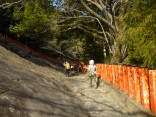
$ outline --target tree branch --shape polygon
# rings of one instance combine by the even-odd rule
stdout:
[[[91,18],[97,20],[97,21],[99,24],[102,30],[102,31],[104,38],[100,37],[102,36],[96,36],[101,39],[105,39],[106,42],[109,48],[109,52],[112,53],[112,50],[107,37],[106,34],[106,33],[101,23],[98,18],[91,16],[84,16],[80,17],[68,17],[69,19],[76,18]],[[75,26],[70,26],[70,28],[65,31],[67,31],[71,30],[75,28],[78,28],[83,30],[88,33],[93,34],[91,32],[83,28],[84,27],[86,26],[83,26],[83,27],[79,25],[80,26],[77,26],[73,25]],[[71,27],[72,27],[72,28],[71,29]]]
[[[18,0],[20,1],[9,3],[4,3],[0,5],[0,8],[7,9],[5,8],[9,8],[16,4],[18,4],[24,1],[22,0]]]
[[[103,7],[99,4],[98,3],[96,0],[95,2],[91,0],[87,1],[93,4],[97,7],[102,11],[103,9]]]
[[[81,4],[92,14],[103,22],[111,29],[115,32],[116,32],[116,30],[115,26],[114,26],[108,21],[104,18],[103,18],[91,9],[85,4],[83,0],[80,0]]]

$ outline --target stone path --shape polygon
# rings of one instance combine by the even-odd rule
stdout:
[[[134,102],[123,93],[115,88],[106,83],[102,82],[101,83],[98,89],[95,89],[95,87],[89,88],[89,80],[85,74],[81,74],[81,75],[72,76],[68,78],[66,78],[67,82],[70,82],[69,88],[77,95],[77,98],[81,99],[83,103],[82,105],[88,112],[91,117],[152,117],[152,116],[149,111],[149,110],[144,109],[139,105]]]
[[[126,95],[112,87],[106,83],[102,82],[97,90],[93,87],[89,89],[89,79],[87,79],[85,74],[76,74],[68,78],[65,78],[65,75],[61,72],[61,68],[49,63],[48,61],[32,55],[27,55],[23,58],[15,54],[0,46],[0,117],[153,117],[148,110],[142,109],[139,105],[132,103],[133,101],[129,99]],[[17,49],[14,51],[18,53],[19,49]],[[13,46],[9,46],[13,48]],[[49,67],[47,67],[47,63]]]

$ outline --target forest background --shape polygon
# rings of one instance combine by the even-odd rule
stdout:
[[[145,67],[156,67],[156,0],[0,0],[0,32],[13,38],[29,46],[34,49],[54,58],[63,58],[70,59],[76,61],[82,60],[87,61],[91,59],[94,59],[96,63],[100,63],[123,64],[140,66]]]

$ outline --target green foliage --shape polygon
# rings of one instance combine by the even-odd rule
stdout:
[[[136,0],[138,1],[134,1],[134,2],[128,10],[128,12],[122,17],[123,19],[123,23],[119,25],[122,27],[123,32],[121,37],[125,39],[124,40],[128,47],[128,52],[129,62],[127,63],[138,65],[147,67],[156,66],[156,24],[156,19],[155,21],[156,15],[156,1],[154,0]]]
[[[97,43],[96,41],[97,39],[92,36],[93,35],[88,34],[81,30],[77,29],[73,29],[72,31],[67,31],[58,35],[57,38],[57,42],[56,46],[59,47],[61,51],[65,53],[67,55],[69,55],[75,59],[89,61],[87,60],[94,59],[96,61],[101,62],[103,60],[103,56],[101,56],[103,53],[101,44]]]
[[[82,56],[83,60],[86,60],[87,61],[91,59],[95,60],[97,62],[103,62],[104,59],[102,55],[103,55],[103,46],[101,44],[97,43],[97,38],[94,37],[90,35],[84,34],[86,35],[82,35],[81,39],[82,37],[83,48],[84,46],[83,51],[83,55]]]
[[[56,1],[57,0],[30,0],[18,4],[13,6],[12,9],[12,20],[9,19],[9,23],[7,22],[8,23],[7,28],[9,27],[11,33],[15,34],[18,39],[28,45],[36,49],[40,48],[41,52],[42,51],[47,51],[47,49],[56,50],[59,54],[59,52],[67,55],[73,58],[84,60],[94,59],[98,61],[102,61],[103,60],[102,51],[101,40],[96,37],[97,36],[97,32],[101,30],[98,23],[89,18],[86,21],[86,18],[68,18],[73,16],[75,17],[80,15],[81,14],[77,11],[78,12],[73,12],[68,9],[70,9],[72,5],[71,4],[64,7],[63,4],[64,1],[60,0]],[[85,9],[79,3],[79,5],[75,7],[80,8],[83,10]],[[44,44],[44,49],[46,50],[41,50],[41,48],[40,47]],[[78,27],[82,26],[80,25],[83,25],[81,31]],[[90,30],[95,28],[98,31],[92,30],[94,31]],[[49,43],[46,45],[47,39]],[[56,5],[54,10],[53,4],[54,5]],[[62,18],[67,17],[67,20]],[[54,39],[50,42],[49,39]],[[71,0],[72,1],[67,1],[70,2],[76,2]],[[56,40],[57,44],[53,41]],[[6,22],[7,18],[7,16],[5,20]],[[101,36],[103,37],[103,35],[99,34]],[[78,28],[73,28],[73,27],[77,27]],[[51,2],[55,1],[55,3]],[[56,21],[56,17],[58,18]],[[13,2],[15,1],[10,1]],[[11,26],[10,24],[11,21]],[[3,27],[2,30],[4,29]]]
[[[10,27],[10,31],[15,34],[19,36],[17,37],[24,37],[29,39],[29,41],[32,40],[40,41],[40,43],[37,43],[40,45],[48,39],[51,39],[53,35],[52,28],[55,24],[54,24],[53,20],[55,20],[52,14],[52,9],[54,9],[50,6],[50,2],[47,0],[30,0],[30,1],[23,4],[24,7],[21,6],[23,5],[18,5],[18,6],[14,8],[14,21]]]

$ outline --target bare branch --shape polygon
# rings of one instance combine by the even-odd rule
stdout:
[[[87,33],[88,33],[92,35],[97,38],[102,39],[103,39],[103,36],[93,35],[93,33],[80,26],[78,28],[86,32]]]
[[[24,1],[22,0],[18,0],[20,1],[9,3],[4,3],[0,5],[0,8],[3,8],[4,9],[12,7],[12,6],[20,3]]]
[[[71,19],[78,18],[91,18],[97,20],[97,21],[99,24],[102,30],[103,36],[105,37],[101,38],[101,36],[96,36],[101,39],[105,39],[106,42],[109,48],[109,52],[112,53],[112,50],[107,37],[106,34],[106,33],[99,19],[95,17],[91,16],[83,16],[81,17],[69,17],[65,20],[69,19],[67,20]],[[73,23],[68,25],[70,25],[70,28],[69,28],[63,31],[67,31],[77,28],[81,29],[88,33],[95,32],[95,30],[93,31],[94,30],[89,31],[83,28],[85,27],[86,29],[86,26],[79,26],[81,25],[76,26],[75,23],[73,26]],[[65,26],[64,24],[63,26]]]
[[[96,0],[95,2],[91,0],[87,1],[93,4],[97,7],[98,7],[102,12],[103,8]]]
[[[85,25],[79,25],[82,27],[87,28],[85,29],[92,31],[90,32],[94,32],[98,34],[103,34],[103,32],[96,30]]]
[[[66,32],[70,30],[72,30],[78,28],[78,26],[75,26],[68,28],[60,32]]]
[[[112,7],[113,14],[115,15],[116,9],[118,9],[117,4],[118,6],[119,1],[120,0],[116,1]]]
[[[99,0],[99,2],[103,9],[106,9],[106,5],[101,1],[103,0]]]
[[[108,25],[110,29],[112,29],[115,33],[116,31],[115,25],[114,27],[108,20],[107,20],[99,15],[91,9],[85,4],[83,0],[80,0],[81,4],[92,14],[103,22],[107,25]]]

